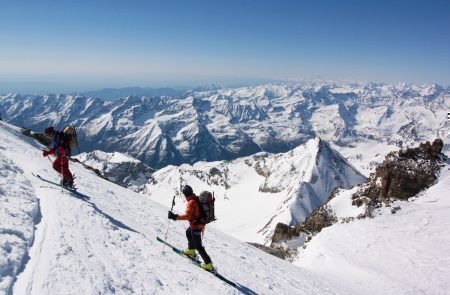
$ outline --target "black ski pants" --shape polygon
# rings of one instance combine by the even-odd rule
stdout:
[[[203,260],[205,264],[207,264],[211,262],[211,260],[209,256],[206,252],[202,244],[202,230],[192,229],[189,227],[186,231],[186,236],[188,240],[188,248],[191,249],[196,249],[199,253]]]

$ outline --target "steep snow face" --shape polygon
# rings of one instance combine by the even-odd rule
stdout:
[[[446,137],[450,129],[446,124],[446,116],[450,108],[450,89],[435,85],[356,83],[307,82],[295,84],[269,85],[231,89],[213,88],[188,92],[183,98],[159,97],[128,97],[109,103],[96,99],[79,96],[31,96],[9,95],[0,97],[0,110],[5,119],[15,124],[37,131],[51,124],[60,128],[69,123],[78,126],[80,141],[83,151],[102,150],[111,152],[115,151],[127,153],[155,168],[160,168],[169,164],[194,163],[200,160],[208,161],[229,160],[263,151],[272,152],[285,152],[318,136],[337,145],[346,147],[371,140],[401,147],[416,145],[426,140],[431,141],[438,137]],[[445,150],[450,148],[446,143]]]
[[[24,167],[14,160],[17,154],[26,154],[29,152],[27,144],[17,143],[16,136],[18,136],[18,132],[9,133],[4,131],[4,124],[0,121],[0,293],[7,295],[13,284],[16,274],[20,272],[26,262],[30,248],[35,236],[35,224],[40,223],[39,198],[30,190],[31,184],[29,178],[24,175]]]
[[[450,235],[448,229],[450,225],[450,199],[448,194],[450,185],[450,160],[442,169],[437,184],[415,197],[409,199],[408,202],[396,201],[388,207],[383,207],[377,211],[374,218],[356,219],[350,222],[339,223],[324,229],[308,243],[306,249],[298,248],[299,254],[294,264],[308,269],[318,274],[328,277],[335,282],[343,284],[357,294],[447,294],[450,289],[450,267]],[[356,189],[348,191],[342,191],[328,203],[340,220],[350,217],[357,217],[362,209],[351,206],[351,195]]]
[[[32,171],[58,183],[59,178],[46,157],[42,157],[41,146],[24,136],[15,128],[0,121],[0,221],[0,293],[5,294],[210,294],[242,294],[238,290],[229,286],[156,241],[157,236],[164,237],[166,232],[168,241],[181,248],[187,247],[185,235],[186,222],[174,222],[167,219],[167,207],[162,206],[141,195],[102,179],[78,163],[73,163],[70,168],[77,176],[76,182],[80,192],[90,197],[83,200],[51,184],[44,182],[33,176]],[[242,290],[263,294],[338,294],[349,293],[337,285],[328,283],[327,279],[313,274],[237,240],[209,226],[205,234],[204,244],[215,265],[225,277],[240,284]]]
[[[170,204],[173,194],[177,195],[179,200],[184,200],[179,194],[180,185],[190,184],[198,195],[203,190],[213,191],[216,199],[216,213],[218,220],[211,225],[244,240],[261,243],[268,243],[277,223],[281,222],[293,225],[302,221],[315,209],[324,203],[334,188],[339,187],[348,188],[366,180],[353,167],[326,143],[317,138],[287,153],[281,154],[260,153],[253,156],[240,159],[229,162],[200,162],[193,165],[170,166],[155,172],[152,181],[142,190],[153,199],[163,204]],[[184,207],[180,204],[174,208],[178,211],[182,211]]]

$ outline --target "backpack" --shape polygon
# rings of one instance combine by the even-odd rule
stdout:
[[[60,131],[63,133],[64,137],[64,144],[67,148],[72,149],[74,149],[77,145],[78,144],[77,140],[77,136],[76,132],[75,127],[71,125],[67,125]]]
[[[197,198],[200,210],[200,219],[196,222],[199,224],[207,224],[211,222],[216,220],[215,215],[215,211],[214,204],[215,200],[214,195],[207,191],[202,191],[200,195]]]

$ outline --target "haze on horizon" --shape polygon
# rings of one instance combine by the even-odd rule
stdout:
[[[195,86],[209,83],[236,84],[248,84],[280,79],[317,79],[383,81],[450,84],[450,2],[441,0],[421,1],[417,0],[379,1],[334,0],[306,1],[301,0],[263,1],[159,1],[56,1],[5,1],[0,4],[2,15],[0,19],[0,91],[82,91],[110,87],[140,86],[144,87]]]

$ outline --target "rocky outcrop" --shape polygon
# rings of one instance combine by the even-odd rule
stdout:
[[[370,181],[364,185],[352,196],[353,204],[358,206],[367,205],[367,215],[370,216],[370,212],[375,208],[379,207],[383,203],[388,203],[392,200],[405,200],[416,195],[423,190],[431,186],[436,182],[444,156],[441,152],[443,145],[442,139],[437,139],[432,143],[428,142],[420,144],[418,148],[410,148],[396,152],[392,152],[387,155],[385,160],[370,177]]]
[[[279,258],[284,259],[286,258],[286,252],[281,249],[274,248],[265,246],[257,243],[248,243],[251,245],[270,254]]]
[[[272,246],[280,243],[284,241],[299,237],[301,233],[311,236],[316,234],[326,227],[330,226],[338,221],[337,217],[335,215],[331,209],[326,205],[324,205],[313,211],[309,217],[307,217],[305,221],[295,226],[289,226],[282,223],[278,223],[275,229],[274,234],[272,238]]]
[[[21,133],[26,136],[30,137],[36,140],[42,144],[46,146],[50,146],[52,143],[52,139],[46,136],[45,134],[34,132],[28,129],[23,127],[22,129],[21,127]]]
[[[357,218],[373,217],[373,213],[375,209],[380,207],[384,204],[389,206],[390,202],[394,200],[405,200],[416,195],[436,182],[445,157],[442,153],[443,143],[442,139],[436,139],[433,143],[427,142],[421,144],[416,148],[411,148],[389,153],[386,157],[385,161],[377,167],[375,172],[371,175],[368,182],[360,186],[358,190],[352,197],[352,204],[357,206],[366,205],[365,213]],[[284,253],[283,257],[288,260],[297,247],[303,245],[324,228],[332,225],[339,220],[327,204],[329,200],[333,199],[337,191],[334,190],[325,204],[316,210],[302,223],[296,226],[291,226],[281,223],[277,224],[272,240],[271,248],[278,249]],[[393,215],[402,208],[395,206],[390,210]],[[354,218],[352,217],[348,219],[342,219],[341,222],[348,222]],[[289,244],[294,244],[294,247],[290,247]],[[300,242],[294,243],[295,240]]]

